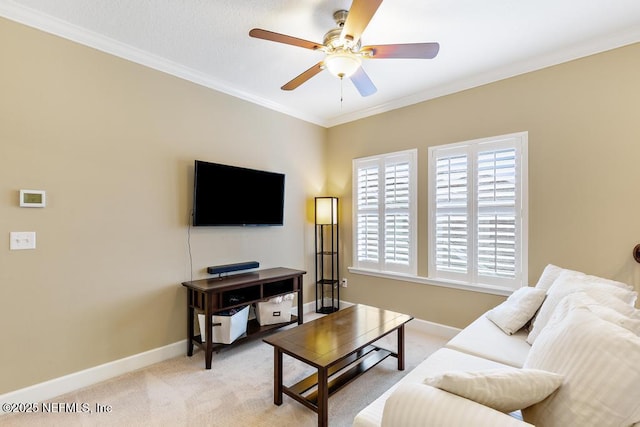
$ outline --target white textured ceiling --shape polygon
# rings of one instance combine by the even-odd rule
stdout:
[[[351,1],[343,0],[0,0],[0,15],[172,74],[322,126],[331,126],[606,50],[640,41],[640,0],[385,0],[362,35],[363,44],[440,42],[440,53],[432,60],[402,59],[365,60],[363,66],[378,89],[376,94],[363,99],[348,80],[344,81],[342,103],[340,81],[325,70],[292,92],[279,90],[282,85],[323,58],[323,53],[248,37],[249,29],[257,27],[321,43],[326,32],[335,26],[332,15],[337,9],[349,9]]]

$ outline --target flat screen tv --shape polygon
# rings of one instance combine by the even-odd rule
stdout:
[[[193,226],[266,226],[283,225],[285,176],[284,174],[195,160],[194,174],[193,219]]]

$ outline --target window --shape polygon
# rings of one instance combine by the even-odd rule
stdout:
[[[429,148],[429,275],[432,279],[460,282],[476,286],[506,289],[516,289],[526,284],[527,236],[527,132],[519,133]]]
[[[380,271],[416,274],[416,175],[417,149],[353,160],[353,174],[354,250],[354,267]]]

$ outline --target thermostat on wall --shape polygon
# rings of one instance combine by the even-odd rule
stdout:
[[[46,192],[43,190],[20,190],[20,207],[46,207]]]

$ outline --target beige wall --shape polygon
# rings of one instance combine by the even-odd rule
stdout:
[[[637,118],[640,107],[640,44],[627,47],[326,130],[228,96],[2,19],[0,19],[0,278],[0,318],[3,328],[3,349],[0,353],[0,394],[185,339],[185,292],[179,283],[191,277],[187,236],[194,158],[284,172],[287,176],[285,226],[272,228],[198,228],[191,231],[194,278],[204,277],[207,265],[256,259],[266,267],[282,265],[307,270],[305,302],[313,300],[313,239],[311,201],[316,194],[331,193],[341,197],[342,217],[343,272],[350,286],[341,293],[345,300],[372,304],[408,312],[420,318],[460,327],[501,301],[502,297],[350,274],[346,270],[351,258],[351,162],[352,158],[416,147],[419,151],[420,275],[426,275],[426,159],[428,146],[519,131],[529,131],[530,182],[529,279],[532,284],[548,262],[636,284],[640,283],[640,270],[629,254],[640,237],[637,215],[640,205],[634,172],[640,153]],[[43,209],[19,209],[16,192],[22,188],[47,190],[48,206]],[[33,251],[9,251],[9,231],[36,231],[38,248]]]
[[[186,292],[180,283],[191,278],[187,234],[191,200],[194,158],[286,173],[285,225],[281,227],[247,228],[197,228],[190,231],[194,278],[205,277],[208,265],[257,260],[265,267],[282,266],[307,270],[306,301],[313,300],[313,227],[306,216],[308,201],[323,191],[325,129],[0,18],[0,288],[0,324],[4,327],[0,355],[0,394],[183,340],[186,335]],[[46,189],[48,202],[45,209],[18,208],[18,189]],[[37,231],[37,250],[9,251],[9,231]]]
[[[332,128],[328,137],[328,188],[342,200],[344,274],[349,280],[349,287],[341,292],[345,299],[401,310],[420,318],[463,328],[485,310],[502,301],[502,297],[347,273],[346,267],[351,264],[351,159],[411,148],[419,148],[419,275],[427,276],[427,153],[430,146],[522,131],[529,131],[529,283],[534,285],[546,264],[551,263],[634,284],[640,289],[640,266],[631,257],[632,248],[640,241],[640,197],[636,174],[640,157],[640,78],[640,43],[589,57]]]

